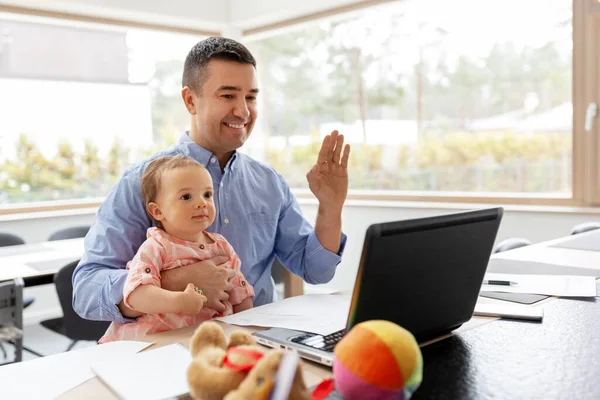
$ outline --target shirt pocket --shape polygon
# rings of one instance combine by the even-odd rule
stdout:
[[[265,212],[253,212],[248,214],[251,237],[253,255],[257,261],[262,261],[269,257],[273,252],[277,230],[279,215]]]

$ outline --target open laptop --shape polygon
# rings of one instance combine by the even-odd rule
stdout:
[[[472,317],[503,213],[502,207],[386,223],[373,224],[367,229],[345,329],[325,336],[312,333],[279,328],[273,328],[253,334],[258,342],[267,346],[297,350],[301,357],[326,365],[333,365],[333,349],[339,340],[355,325],[364,321],[378,319],[389,320],[409,330],[419,342],[434,338],[458,328]]]

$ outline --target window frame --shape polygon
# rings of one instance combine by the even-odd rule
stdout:
[[[446,203],[498,204],[532,206],[557,206],[591,208],[600,206],[600,116],[595,117],[592,132],[585,132],[584,124],[587,105],[593,103],[600,104],[600,49],[593,45],[600,39],[600,0],[573,0],[573,28],[572,100],[573,104],[572,195],[512,194],[471,192],[414,192],[350,190],[347,198],[353,200]],[[123,27],[148,29],[167,32],[176,32],[209,36],[220,36],[220,32],[208,31],[177,27],[168,25],[143,23],[135,21],[93,17],[70,13],[39,10],[24,7],[0,5],[0,12],[70,20]],[[399,0],[363,0],[351,5],[341,6],[242,31],[242,40],[250,36],[318,20]],[[87,200],[83,199],[0,205],[0,215],[67,210],[99,207],[103,199],[95,198]],[[313,198],[308,189],[295,189],[294,194],[299,198]]]

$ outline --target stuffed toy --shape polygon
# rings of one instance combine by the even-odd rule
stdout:
[[[278,372],[285,350],[274,350],[268,352],[252,369],[246,378],[237,389],[225,396],[224,400],[267,400],[271,399],[276,383]],[[311,396],[304,383],[301,369],[298,363],[289,393],[285,398],[291,400],[310,400]]]
[[[333,375],[335,379],[323,381],[313,392],[313,399],[323,399],[332,398],[334,390],[346,400],[408,400],[421,383],[423,366],[422,355],[419,346],[414,337],[409,331],[389,321],[377,320],[371,320],[355,325],[340,341],[334,349]]]
[[[276,377],[281,360],[284,354],[284,350],[269,350],[257,344],[249,333],[241,331],[232,332],[228,341],[224,332],[220,325],[210,320],[201,324],[196,330],[191,340],[190,349],[192,360],[187,371],[187,378],[191,396],[198,400],[267,400],[275,385]],[[300,364],[298,364],[290,392],[289,398],[295,400],[310,400],[310,395],[304,383]]]

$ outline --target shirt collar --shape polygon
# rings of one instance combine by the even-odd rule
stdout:
[[[212,152],[202,147],[193,141],[189,136],[189,132],[185,131],[182,135],[179,142],[181,144],[188,148],[189,152],[189,155],[198,161],[207,168],[212,157],[216,157]],[[235,161],[238,157],[237,152],[234,152],[232,156],[228,162],[225,168],[234,169]]]

